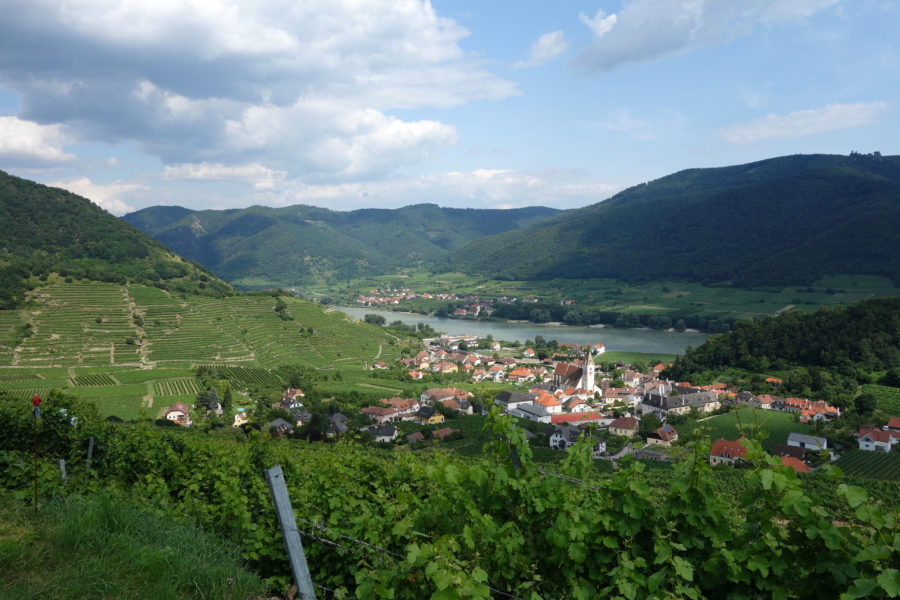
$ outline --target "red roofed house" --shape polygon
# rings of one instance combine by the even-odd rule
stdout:
[[[887,426],[888,430],[900,432],[900,417],[890,417]]]
[[[442,441],[447,437],[457,431],[450,428],[443,428],[441,429],[437,429],[432,432],[432,438]]]
[[[534,381],[535,377],[533,371],[524,367],[520,367],[514,369],[507,374],[507,380],[511,382],[525,382]]]
[[[781,461],[783,466],[791,467],[794,471],[798,473],[803,473],[811,471],[808,466],[800,460],[794,457],[790,456],[782,456]]]
[[[374,419],[380,425],[393,420],[399,416],[399,412],[397,409],[390,407],[382,407],[371,406],[360,409],[360,412]]]
[[[187,406],[184,403],[180,402],[176,402],[165,410],[165,418],[178,424],[179,425],[187,426],[191,424],[190,417],[190,412]]]
[[[622,417],[617,419],[616,419],[609,424],[609,434],[627,437],[632,437],[635,435],[638,423],[637,419],[633,417]]]
[[[551,415],[550,421],[553,425],[568,423],[576,424],[598,422],[603,418],[603,414],[596,412],[583,412],[581,413],[567,413]]]
[[[678,433],[670,424],[665,424],[655,430],[649,435],[646,440],[648,444],[654,444],[666,446],[671,446],[672,442],[677,441],[678,437]]]
[[[550,414],[558,414],[562,412],[562,403],[553,395],[545,391],[540,391],[535,401],[535,402],[539,404]]]
[[[742,444],[742,438],[735,441],[720,439],[715,440],[710,450],[709,459],[711,465],[726,464],[732,465],[737,460],[743,458],[748,449]]]
[[[881,430],[872,425],[864,425],[859,428],[858,439],[859,449],[864,450],[890,452],[893,443],[900,442],[900,438],[895,438],[891,431]]]
[[[523,355],[526,358],[534,358],[535,356],[535,351],[531,348],[529,347],[524,350]]]

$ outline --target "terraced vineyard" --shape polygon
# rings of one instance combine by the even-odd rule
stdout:
[[[878,451],[850,450],[834,463],[847,475],[870,479],[900,481],[900,453],[894,452],[887,453]]]
[[[872,394],[876,399],[878,408],[884,411],[891,416],[900,416],[900,389],[886,386],[871,384],[864,384],[860,390],[860,394]]]
[[[139,285],[53,281],[30,296],[38,307],[17,311],[0,311],[0,392],[25,400],[57,388],[97,403],[103,413],[136,420],[143,410],[151,418],[159,416],[164,407],[179,399],[191,404],[200,387],[193,370],[199,365],[212,365],[240,388],[283,386],[286,382],[272,369],[284,365],[303,365],[347,372],[346,384],[358,391],[380,392],[350,382],[363,376],[363,367],[377,359],[392,361],[399,357],[399,350],[391,344],[393,338],[378,327],[356,323],[340,312],[325,312],[321,306],[292,298],[283,298],[290,318],[285,321],[275,310],[275,298],[269,295],[238,296],[222,300],[198,296],[180,297],[160,289]],[[32,335],[16,340],[26,322],[31,324]]]

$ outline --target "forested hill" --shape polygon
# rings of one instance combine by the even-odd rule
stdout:
[[[287,286],[312,281],[334,281],[353,277],[386,273],[403,266],[443,259],[449,252],[479,238],[525,227],[561,212],[555,209],[540,207],[505,210],[442,208],[429,203],[395,209],[369,209],[341,212],[310,206],[300,205],[276,209],[256,206],[240,210],[211,210],[195,212],[179,207],[152,207],[127,215],[123,218],[150,234],[177,252],[208,267],[230,282],[248,286],[271,285]]]
[[[711,372],[715,374],[729,367],[737,367],[756,372],[782,371],[796,367],[812,368],[812,372],[822,374],[817,369],[831,370],[849,376],[889,370],[900,366],[900,298],[884,298],[865,301],[846,307],[826,307],[812,313],[790,311],[758,321],[739,321],[731,333],[712,337],[695,349],[690,349],[665,372],[664,376],[677,380],[699,381]]]
[[[854,154],[850,156],[826,155],[794,155],[731,167],[687,170],[630,188],[601,203],[565,213],[528,228],[478,240],[453,254],[445,267],[499,278],[530,279],[611,277],[627,281],[678,279],[702,282],[731,282],[739,286],[809,284],[826,274],[877,274],[900,283],[900,157]]]
[[[74,278],[104,281],[135,281],[182,291],[222,294],[230,291],[229,286],[198,265],[185,261],[149,236],[105,211],[87,199],[61,189],[41,185],[0,171],[0,308],[13,308],[21,303],[30,284],[52,273]]]

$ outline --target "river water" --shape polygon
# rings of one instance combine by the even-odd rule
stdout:
[[[525,342],[540,334],[547,340],[584,344],[603,343],[608,351],[620,351],[667,354],[682,354],[688,345],[696,347],[706,339],[707,334],[692,332],[673,332],[643,329],[621,329],[605,327],[583,327],[513,322],[497,322],[442,318],[410,313],[388,311],[362,307],[333,306],[338,310],[358,319],[363,319],[366,314],[382,315],[390,323],[399,320],[406,324],[425,323],[437,331],[453,335],[470,335],[483,338],[490,334],[497,340]]]

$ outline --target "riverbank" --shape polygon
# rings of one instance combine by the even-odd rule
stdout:
[[[423,323],[438,331],[452,335],[472,335],[483,339],[490,335],[493,339],[524,343],[534,340],[536,336],[568,343],[589,344],[603,343],[609,352],[673,355],[682,354],[688,346],[699,346],[707,338],[707,334],[696,332],[683,332],[646,329],[625,329],[606,327],[537,324],[526,321],[487,321],[436,317],[414,313],[353,306],[329,306],[358,319],[363,319],[366,314],[376,314],[384,317],[388,323],[398,320],[408,325]]]

